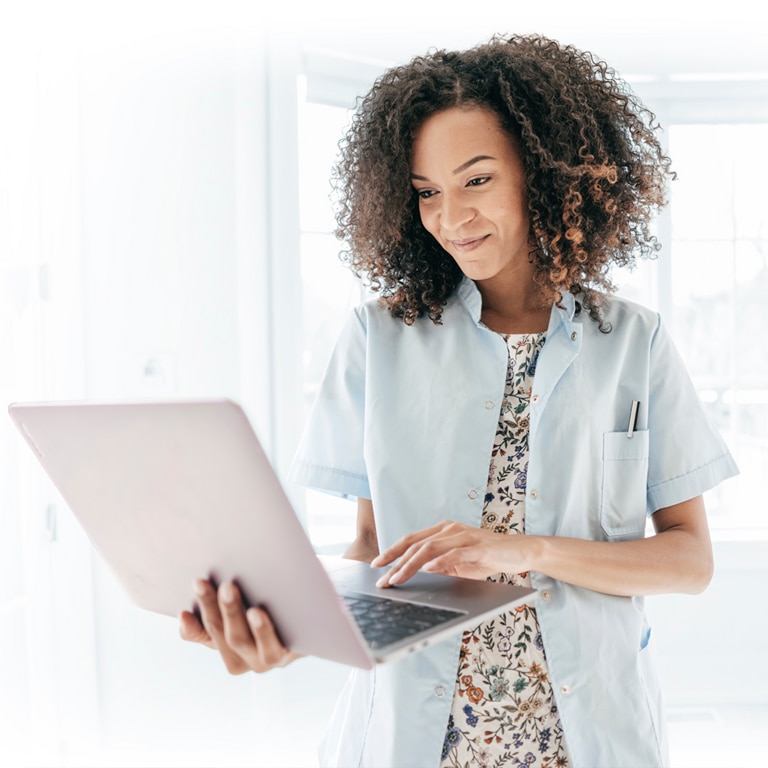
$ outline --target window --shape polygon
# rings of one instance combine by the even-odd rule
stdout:
[[[768,314],[764,298],[768,282],[768,211],[765,205],[764,183],[768,162],[763,149],[768,139],[768,123],[738,124],[673,124],[669,131],[670,154],[679,177],[671,186],[671,305],[667,310],[673,333],[704,405],[730,445],[741,470],[741,476],[718,487],[708,498],[711,526],[716,530],[734,532],[767,528],[757,481],[768,472],[768,350],[763,337]]]
[[[360,302],[363,290],[360,282],[338,256],[344,245],[334,236],[335,222],[332,209],[330,177],[339,142],[350,116],[349,110],[339,106],[308,100],[305,76],[299,80],[298,100],[300,258],[303,355],[304,417],[309,411],[337,337],[351,309]],[[323,493],[307,491],[305,495],[305,518],[308,531],[317,550],[322,552],[341,553],[354,535],[355,506],[348,501]]]

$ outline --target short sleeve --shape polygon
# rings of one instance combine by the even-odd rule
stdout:
[[[367,335],[361,307],[352,311],[339,336],[308,419],[303,435],[288,474],[288,480],[303,486],[344,496],[370,498],[371,494],[363,452],[364,441],[366,362]]]
[[[648,420],[651,440],[649,456],[648,505],[649,513],[701,495],[731,476],[738,474],[738,469],[725,442],[713,422],[704,410],[682,359],[660,319],[650,347],[650,391]]]

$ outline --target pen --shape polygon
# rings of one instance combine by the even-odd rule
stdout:
[[[641,401],[633,400],[630,411],[627,434],[627,438],[632,438],[637,424],[640,402]]]

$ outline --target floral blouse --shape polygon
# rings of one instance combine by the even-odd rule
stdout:
[[[454,697],[443,748],[441,768],[503,768],[515,766],[549,768],[569,766],[569,759],[556,704],[548,677],[547,664],[535,608],[525,605],[483,623],[463,635]],[[529,402],[537,358],[546,336],[542,333],[506,336],[509,360],[505,393],[491,459],[481,526],[501,534],[524,533],[526,478],[528,462]],[[531,586],[528,574],[499,573],[489,579],[521,586]]]

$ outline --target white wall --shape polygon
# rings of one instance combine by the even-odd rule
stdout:
[[[434,44],[470,44],[499,29],[540,26],[582,45],[598,39],[596,49],[624,70],[651,62],[656,69],[676,45],[672,32],[682,32],[689,54],[679,59],[679,70],[700,71],[717,67],[768,72],[763,43],[745,34],[743,40],[730,34],[733,24],[705,18],[705,30],[667,18],[667,8],[659,6],[657,18],[612,20],[601,15],[601,25],[573,20],[584,11],[548,15],[537,23],[530,10],[505,8],[457,27],[443,3],[438,22],[407,24],[401,19],[358,25],[326,18],[302,20],[289,3],[272,39],[276,59],[268,62],[264,20],[229,3],[202,13],[199,6],[120,4],[121,13],[105,22],[105,4],[94,4],[73,21],[62,9],[19,27],[27,66],[42,68],[25,81],[33,91],[15,92],[6,62],[3,94],[16,94],[14,104],[36,102],[34,134],[27,137],[30,148],[42,137],[27,199],[41,212],[28,277],[47,276],[47,298],[38,298],[47,371],[35,397],[232,396],[244,403],[266,442],[288,456],[295,425],[275,436],[290,403],[291,376],[277,391],[275,376],[296,365],[284,357],[296,330],[286,327],[286,274],[268,268],[268,249],[296,258],[284,241],[275,240],[297,202],[286,196],[296,161],[291,162],[290,92],[285,93],[287,113],[268,114],[267,108],[287,84],[301,44],[377,63],[397,60]],[[28,723],[35,740],[29,742],[29,765],[312,765],[314,746],[344,675],[344,669],[310,659],[274,676],[229,678],[214,653],[179,642],[174,621],[139,611],[129,605],[66,511],[47,486],[38,492],[21,491],[16,500],[24,535],[10,529],[5,517],[3,533],[24,539],[27,569],[7,575],[6,584],[23,581],[23,608],[0,612],[1,688],[21,691],[20,710],[2,696],[6,743]],[[654,598],[649,601],[671,705],[712,707],[725,701],[766,704],[768,660],[761,654],[767,620],[759,597],[768,585],[764,543],[743,547],[718,541],[716,581],[704,596]],[[58,507],[58,530],[55,542],[43,537],[44,521],[39,517],[49,498]],[[18,474],[35,487],[32,459],[19,453]],[[86,45],[76,46],[79,22],[91,24]],[[279,357],[271,342],[275,329],[287,341]],[[630,46],[636,26],[647,46]],[[288,53],[275,50],[273,41],[298,47]],[[282,402],[278,419],[269,403]],[[0,134],[22,141],[23,132]],[[660,38],[651,32],[662,25],[666,31]],[[164,22],[153,29],[154,13]]]

